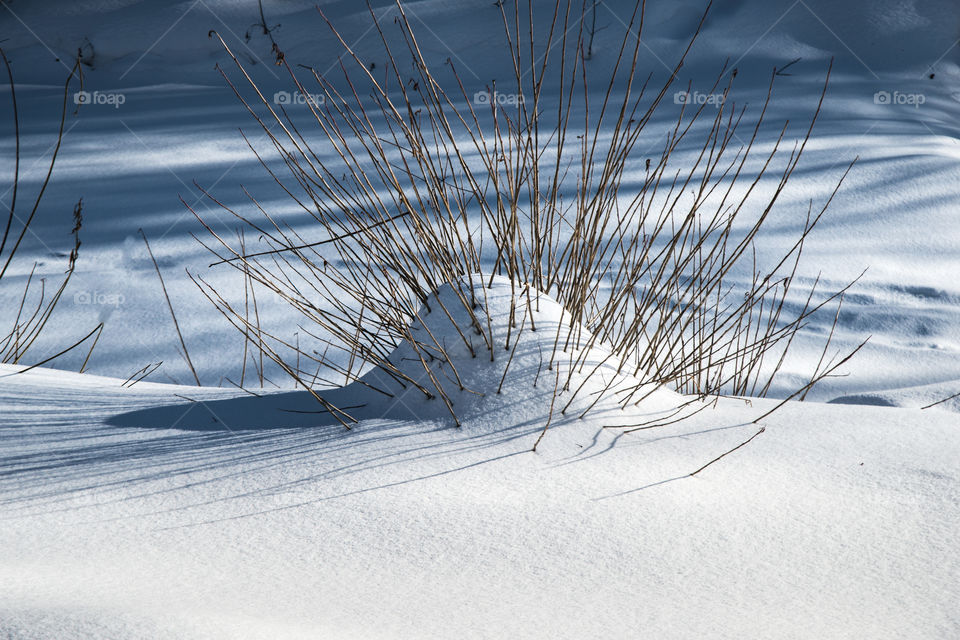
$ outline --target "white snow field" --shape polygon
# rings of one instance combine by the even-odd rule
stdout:
[[[205,232],[178,197],[227,230],[228,216],[204,200],[197,183],[242,214],[252,211],[243,186],[308,242],[320,233],[264,172],[237,129],[261,147],[267,142],[217,70],[229,61],[207,32],[215,28],[270,95],[290,95],[253,0],[157,3],[144,0],[0,1],[0,44],[11,61],[21,114],[22,199],[37,191],[52,153],[67,61],[80,48],[89,101],[67,117],[67,135],[42,207],[0,289],[0,333],[7,327],[31,268],[54,283],[67,265],[73,204],[83,196],[85,221],[77,270],[29,365],[55,353],[103,321],[104,331],[83,375],[84,348],[39,368],[0,364],[0,638],[959,638],[960,629],[960,395],[960,370],[960,14],[954,1],[729,0],[716,3],[676,83],[639,154],[659,154],[662,130],[682,103],[714,100],[710,88],[726,59],[737,72],[735,100],[760,105],[774,67],[781,70],[759,147],[769,149],[786,118],[790,143],[806,131],[831,57],[835,64],[823,111],[800,165],[759,240],[761,257],[793,243],[810,203],[821,205],[853,158],[860,158],[806,247],[797,280],[836,289],[868,270],[846,298],[833,348],[851,348],[870,335],[866,348],[801,402],[791,401],[761,420],[780,400],[726,397],[703,406],[664,388],[624,411],[607,398],[581,419],[601,388],[635,383],[606,367],[603,344],[586,354],[590,379],[553,399],[553,386],[569,353],[552,352],[561,309],[544,296],[534,318],[544,331],[522,333],[513,360],[472,360],[450,319],[425,313],[412,327],[454,345],[456,370],[434,370],[458,409],[459,427],[439,397],[430,401],[369,371],[363,382],[317,392],[353,418],[349,427],[274,366],[268,383],[239,390],[244,342],[190,281],[185,270],[242,299],[244,285],[194,240]],[[403,2],[436,69],[452,59],[471,93],[507,80],[499,12],[491,0]],[[289,59],[335,76],[340,49],[310,1],[263,0],[264,18]],[[641,71],[661,81],[692,35],[705,3],[648,1]],[[834,317],[824,313],[802,331],[772,395],[782,399],[807,379]],[[359,54],[379,64],[376,32],[362,1],[319,2]],[[607,37],[634,8],[629,0],[599,2],[593,65],[600,70],[616,56]],[[302,328],[283,301],[265,294],[259,302],[262,324],[291,340]],[[194,386],[151,260],[138,232],[149,237],[202,387]],[[10,179],[14,144],[8,86],[0,92],[0,176]],[[511,286],[499,279],[484,293],[495,331],[504,331]],[[667,426],[628,433],[621,426],[670,417],[682,405],[703,410]],[[414,377],[426,374],[403,344],[390,361]],[[392,0],[374,0],[373,10],[387,26],[395,16]],[[136,384],[128,376],[159,362],[153,374]],[[7,182],[0,185],[0,212],[11,206]],[[694,144],[677,150],[679,164],[700,150]]]
[[[409,384],[405,390],[375,370],[345,388],[322,392],[324,399],[356,421],[349,429],[305,391],[261,394],[120,380],[49,370],[1,366],[0,404],[3,408],[0,533],[0,630],[15,638],[530,637],[808,638],[812,637],[951,638],[960,630],[956,600],[960,563],[955,548],[960,509],[960,439],[955,412],[792,402],[756,425],[775,401],[728,398],[670,426],[630,433],[608,427],[671,414],[684,397],[661,388],[627,411],[608,401],[580,419],[593,394],[618,374],[596,345],[570,387],[583,391],[564,414],[571,392],[550,398],[571,355],[552,350],[565,342],[561,308],[543,295],[532,314],[538,330],[520,333],[512,358],[472,358],[458,337],[472,328],[465,314],[421,311],[410,332],[448,345],[449,365],[432,368],[458,412],[459,427],[437,398],[427,400]],[[511,284],[499,278],[481,294],[498,346],[510,321]],[[413,380],[429,385],[410,345],[403,342],[389,360]],[[694,472],[757,432],[755,439],[692,477]],[[449,310],[456,304],[450,287],[438,293]]]
[[[956,545],[960,506],[960,439],[955,412],[791,402],[763,422],[764,434],[692,478],[685,476],[757,432],[753,420],[774,402],[727,399],[675,426],[619,436],[596,419],[556,421],[535,452],[530,451],[543,425],[521,401],[514,420],[467,418],[459,429],[444,420],[366,419],[349,431],[332,421],[289,412],[318,406],[309,396],[254,398],[233,392],[143,383],[124,389],[118,380],[44,370],[4,378],[0,393],[4,413],[0,550],[0,631],[14,638],[160,637],[235,638],[318,637],[345,638],[634,638],[954,638],[960,629],[956,600],[960,571]]]

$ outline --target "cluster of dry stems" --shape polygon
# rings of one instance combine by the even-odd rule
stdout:
[[[408,378],[386,359],[399,342],[412,340],[408,327],[432,292],[445,283],[461,288],[459,301],[483,337],[474,356],[500,359],[511,344],[495,345],[474,294],[474,281],[504,275],[535,304],[538,292],[550,295],[566,309],[574,341],[581,326],[613,352],[609,365],[639,379],[635,392],[660,383],[694,396],[767,394],[795,336],[813,314],[842,302],[843,291],[821,296],[814,284],[798,311],[786,308],[805,242],[828,206],[809,211],[794,244],[765,269],[756,263],[755,242],[798,164],[820,110],[819,104],[803,137],[789,146],[785,123],[768,150],[756,151],[774,84],[752,125],[743,125],[746,107],[736,108],[730,96],[736,72],[723,69],[711,91],[723,94],[720,104],[680,105],[657,156],[642,160],[637,152],[690,50],[689,45],[666,80],[655,85],[639,71],[644,4],[638,3],[618,44],[609,76],[599,85],[586,60],[585,10],[571,0],[558,0],[548,21],[534,16],[533,1],[498,3],[513,76],[508,85],[514,100],[476,105],[451,60],[442,74],[454,82],[443,84],[427,62],[401,3],[392,12],[397,41],[371,10],[371,18],[389,63],[381,72],[357,55],[334,25],[326,23],[343,48],[337,81],[306,67],[309,83],[302,80],[281,54],[277,60],[306,101],[305,114],[272,103],[221,39],[243,82],[227,81],[268,137],[271,156],[251,146],[261,163],[294,204],[316,222],[316,236],[305,238],[250,196],[259,216],[254,220],[212,198],[267,246],[252,253],[241,235],[234,242],[211,221],[201,220],[216,240],[207,248],[244,277],[245,300],[242,309],[197,276],[200,288],[246,338],[262,361],[265,354],[307,389],[320,380],[338,384],[353,382],[372,366],[421,389],[428,398],[437,391]],[[263,327],[250,299],[256,286],[270,290],[302,316],[301,331],[324,348],[306,348]],[[823,357],[800,394],[847,359],[827,358],[832,331],[823,345]],[[678,148],[699,149],[678,169]],[[749,267],[753,280],[736,282],[731,274]],[[517,331],[533,316],[511,312]],[[443,345],[423,345],[423,350],[444,358]],[[774,188],[761,197],[760,181],[773,178]],[[491,96],[505,90],[499,85],[486,88]]]
[[[45,329],[67,286],[75,268],[80,246],[79,234],[82,224],[82,199],[74,207],[72,232],[74,243],[68,257],[67,270],[58,285],[48,290],[46,279],[36,275],[37,264],[34,263],[27,276],[17,307],[0,310],[0,363],[18,364],[23,361]],[[1,48],[0,55],[6,68],[10,90],[15,144],[12,183],[8,191],[10,202],[0,238],[0,281],[12,273],[11,268],[26,236],[40,209],[43,196],[50,182],[63,139],[71,84],[78,82],[82,91],[82,77],[79,54],[76,59],[64,84],[58,132],[45,175],[35,196],[31,198],[28,213],[17,207],[20,193],[20,125],[15,86],[11,64]],[[80,370],[84,370],[103,328],[102,322],[85,336],[69,347],[32,364],[30,368],[43,365],[74,349],[92,337],[93,341]],[[13,312],[9,318],[5,312]]]

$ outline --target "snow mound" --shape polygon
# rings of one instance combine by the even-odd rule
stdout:
[[[960,413],[960,380],[949,380],[944,382],[894,389],[883,390],[869,393],[849,394],[837,397],[828,402],[834,404],[863,405],[908,408],[933,409]]]
[[[408,326],[405,336],[382,364],[365,372],[360,378],[339,389],[260,394],[226,399],[199,400],[190,393],[191,403],[133,411],[110,419],[113,425],[201,430],[228,428],[234,430],[357,425],[367,428],[379,422],[411,421],[439,427],[459,426],[483,433],[515,428],[524,433],[588,416],[603,424],[628,424],[669,414],[686,401],[684,396],[642,381],[625,367],[618,372],[620,360],[549,296],[510,279],[473,274],[441,287],[424,302]]]
[[[388,358],[388,364],[374,368],[353,385],[371,386],[391,395],[390,404],[418,419],[448,419],[460,424],[468,421],[473,427],[534,424],[543,424],[544,419],[578,418],[590,414],[630,409],[638,403],[647,411],[669,410],[682,403],[682,396],[642,381],[586,328],[571,320],[571,316],[555,299],[526,285],[503,277],[472,274],[450,284],[444,284],[423,304],[409,327],[408,334]]]

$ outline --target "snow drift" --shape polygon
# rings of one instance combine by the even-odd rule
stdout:
[[[226,400],[198,402],[132,412],[112,419],[115,424],[130,426],[172,426],[176,428],[221,427],[240,429],[342,424],[348,427],[362,420],[428,421],[443,425],[465,425],[472,430],[499,429],[507,425],[523,431],[582,417],[586,413],[611,416],[616,422],[656,418],[689,401],[683,396],[652,384],[617,366],[609,348],[595,340],[588,329],[570,321],[570,316],[552,297],[502,277],[473,274],[442,286],[428,298],[409,324],[407,335],[388,357],[385,365],[372,368],[343,388],[268,394]]]

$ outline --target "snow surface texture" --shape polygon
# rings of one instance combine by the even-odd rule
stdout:
[[[750,436],[773,401],[727,400],[672,426],[629,434],[605,426],[661,416],[684,399],[661,389],[628,411],[603,400],[582,420],[575,415],[616,376],[600,344],[582,358],[587,372],[555,397],[558,408],[577,390],[583,395],[568,416],[558,415],[533,453],[555,386],[576,343],[567,344],[563,309],[544,295],[530,296],[536,331],[514,332],[515,350],[491,361],[460,338],[481,340],[458,297],[473,294],[492,342],[499,347],[510,323],[511,299],[521,310],[526,294],[500,277],[478,286],[476,277],[431,295],[409,333],[420,345],[402,342],[388,359],[398,371],[429,389],[427,367],[451,400],[462,426],[455,428],[441,402],[375,369],[346,388],[321,392],[325,400],[358,420],[348,430],[305,391],[252,396],[243,392],[123,381],[42,369],[0,366],[0,406],[3,412],[0,488],[0,631],[15,637],[386,637],[716,637],[953,637],[960,629],[955,603],[960,563],[953,550],[960,513],[960,435],[951,412],[792,403],[764,422],[764,436],[693,478],[688,474]],[[447,355],[424,368],[418,356],[439,342]]]
[[[534,454],[530,449],[542,425],[473,416],[459,429],[422,422],[368,419],[348,431],[336,423],[301,427],[301,414],[270,422],[273,428],[225,424],[218,403],[258,401],[230,391],[141,383],[125,389],[118,380],[43,370],[2,378],[0,402],[3,411],[0,525],[0,632],[18,638],[144,637],[229,638],[317,637],[808,638],[812,637],[955,638],[960,631],[956,601],[960,564],[955,548],[960,509],[960,437],[953,412],[792,402],[766,421],[763,435],[691,479],[684,476],[756,432],[750,421],[771,407],[771,401],[726,400],[676,426],[622,436],[589,419],[557,422]],[[214,409],[203,420],[186,418],[171,428],[129,421],[146,407],[182,406],[186,396]]]

